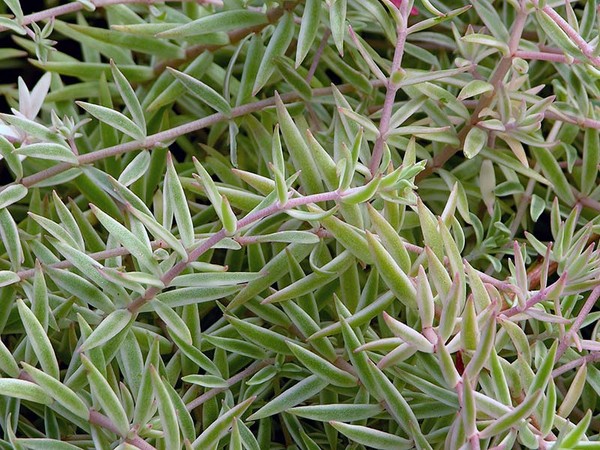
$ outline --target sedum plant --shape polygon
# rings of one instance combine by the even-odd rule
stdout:
[[[0,193],[0,449],[249,449],[580,449],[599,448],[600,322],[599,183],[600,45],[597,1],[545,0],[412,0],[200,0],[196,1],[96,0],[38,2],[4,0],[0,8],[2,94],[5,100],[0,127],[3,184]]]

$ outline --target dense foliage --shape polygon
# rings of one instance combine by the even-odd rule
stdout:
[[[47,1],[31,14],[29,0],[4,0],[0,6],[0,28],[6,44],[0,51],[0,91],[5,99],[0,129],[3,182],[0,201],[0,449],[299,449],[599,448],[600,350],[600,251],[596,249],[599,232],[600,27],[596,0],[419,0],[209,0],[187,1],[121,0]]]

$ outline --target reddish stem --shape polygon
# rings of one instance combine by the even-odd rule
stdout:
[[[374,177],[379,168],[382,160],[384,147],[390,127],[390,123],[396,94],[400,87],[400,83],[392,81],[395,74],[400,70],[408,31],[407,27],[409,13],[407,0],[400,5],[399,12],[402,22],[397,27],[397,40],[390,73],[391,75],[387,83],[387,89],[381,116],[379,128],[379,134],[374,146],[369,169],[372,177]]]
[[[572,338],[579,330],[584,321],[600,296],[600,285],[593,289],[590,295],[584,304],[568,332],[561,338],[556,355],[555,361],[558,361],[570,345]]]

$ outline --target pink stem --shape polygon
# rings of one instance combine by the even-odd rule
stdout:
[[[594,65],[600,67],[600,57],[594,55],[594,47],[585,41],[581,35],[561,16],[549,5],[546,5],[540,9],[563,30],[571,40],[590,61]],[[540,6],[538,0],[531,0],[536,7]]]
[[[23,19],[20,23],[22,25],[28,25],[32,23],[53,18],[75,12],[83,10],[84,8],[83,4],[78,2],[72,2],[67,4],[58,6],[24,16]],[[164,0],[96,0],[91,2],[97,7],[102,7],[120,4],[147,4],[162,3]],[[4,26],[0,26],[0,32],[8,30],[8,28]],[[186,2],[191,1],[198,1],[196,0],[171,0],[174,1]]]
[[[600,351],[594,352],[576,359],[559,367],[552,372],[552,376],[555,377],[562,375],[568,371],[587,363],[594,362],[600,360]]]
[[[548,294],[561,283],[564,283],[566,276],[566,272],[561,275],[561,276],[556,282],[549,286],[539,291],[535,294],[527,301],[523,307],[515,306],[501,313],[504,317],[510,317],[527,311],[528,309],[545,300]]]
[[[519,57],[523,59],[530,60],[541,60],[569,64],[573,62],[580,63],[581,61],[574,59],[570,59],[563,54],[559,54],[546,52],[536,51],[528,51],[520,50],[515,53],[514,57]]]
[[[583,306],[569,330],[561,339],[558,348],[555,360],[557,362],[570,345],[572,337],[578,332],[582,324],[600,296],[600,285],[593,289],[593,290]]]
[[[216,113],[205,117],[149,136],[143,141],[133,141],[84,154],[78,157],[78,165],[90,164],[108,157],[119,155],[141,149],[151,149],[160,145],[164,142],[172,140],[180,136],[200,130],[223,121],[253,113],[275,105],[275,96],[257,102],[245,104],[232,109],[231,114],[227,116],[221,113]],[[69,169],[74,165],[67,163],[61,163],[21,179],[20,184],[29,187]],[[280,96],[283,103],[289,103],[302,99],[297,93],[291,92]],[[313,89],[313,97],[330,95],[332,91],[331,87]],[[336,87],[341,93],[350,92],[357,88],[349,83]],[[379,87],[383,84],[379,80],[375,80],[370,83],[375,87]],[[7,184],[0,191],[8,186]]]
[[[227,387],[219,388],[213,388],[196,398],[186,405],[186,409],[190,411],[201,405],[212,398],[236,384],[245,378],[274,363],[275,359],[272,358],[256,362],[245,369],[227,380]]]
[[[118,429],[115,425],[110,418],[94,410],[89,410],[89,421],[91,424],[99,426],[112,432],[122,437]],[[126,442],[136,446],[141,450],[156,450],[156,448],[138,436],[135,436],[130,438],[126,438]]]
[[[328,28],[324,33],[320,44],[315,54],[312,62],[306,77],[306,82],[310,83],[315,73],[326,45],[331,32]]]
[[[316,194],[290,199],[283,205],[276,203],[249,214],[237,223],[236,232],[253,223],[279,212],[299,206],[327,201],[333,201],[340,200],[344,195],[336,191],[322,193]],[[177,263],[167,272],[161,277],[161,281],[166,288],[175,277],[185,270],[189,263],[197,260],[200,256],[222,240],[227,237],[227,232],[223,229],[214,234],[200,245],[188,253],[188,258]],[[160,292],[161,288],[155,287],[151,287],[146,290],[144,294],[137,298],[129,304],[128,310],[135,312]]]
[[[119,247],[114,249],[88,254],[88,256],[97,261],[115,257],[128,255],[129,251],[123,247]],[[28,279],[35,275],[35,269],[27,269],[17,272],[17,274],[21,280]],[[63,269],[73,267],[73,264],[69,261],[65,260],[57,263],[51,264],[47,266],[56,269]],[[162,241],[156,241],[152,243],[153,247],[157,248],[161,246]]]
[[[379,168],[382,160],[384,147],[390,127],[390,122],[394,105],[396,94],[399,89],[399,84],[393,81],[394,74],[400,70],[408,31],[407,27],[409,14],[408,7],[408,1],[403,1],[399,9],[399,14],[403,22],[397,26],[397,40],[390,73],[390,78],[387,82],[387,89],[381,116],[379,128],[379,133],[374,146],[369,168],[372,177],[374,177]]]

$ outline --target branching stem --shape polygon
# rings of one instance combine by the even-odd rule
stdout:
[[[519,41],[524,29],[527,19],[527,14],[523,4],[516,17],[511,32],[511,38],[509,44],[509,53],[501,59],[489,82],[493,86],[493,90],[481,96],[469,120],[459,132],[458,137],[461,144],[459,146],[451,145],[447,146],[430,160],[428,165],[416,178],[416,183],[427,177],[437,169],[442,167],[452,156],[462,149],[462,144],[470,130],[479,122],[479,116],[481,112],[491,104],[497,92],[501,89],[503,80],[508,73],[512,65],[513,58],[518,49]]]
[[[282,205],[277,202],[260,210],[251,213],[242,219],[238,221],[236,232],[240,231],[245,227],[254,223],[262,219],[292,208],[313,203],[329,201],[336,201],[341,199],[343,195],[337,191],[328,192],[293,198]],[[188,253],[188,258],[177,263],[161,277],[161,281],[165,287],[168,287],[175,277],[187,268],[188,264],[195,261],[204,253],[228,236],[226,231],[223,229],[214,234]],[[133,301],[128,307],[129,311],[136,312],[147,302],[153,298],[164,288],[150,287],[145,293]]]
[[[90,164],[106,158],[142,149],[150,149],[162,146],[164,142],[170,141],[182,136],[211,126],[217,123],[256,112],[275,106],[275,96],[252,103],[245,104],[232,109],[229,117],[219,112],[194,121],[148,136],[145,140],[128,142],[78,156],[78,165]],[[21,179],[20,184],[30,187],[53,176],[57,175],[73,167],[70,163],[61,163]],[[302,98],[295,91],[281,95],[281,100],[285,103],[292,103]],[[314,89],[312,93],[313,97],[331,95],[333,87]],[[337,86],[338,90],[343,93],[355,91],[357,87],[349,83]],[[383,84],[379,80],[375,80],[370,83],[375,87],[379,87]],[[4,189],[10,185],[4,185],[0,190]]]
[[[233,386],[245,378],[254,374],[263,368],[271,365],[275,363],[275,358],[270,358],[261,361],[257,361],[235,375],[226,380],[227,387],[213,388],[193,400],[186,405],[186,410],[191,411],[217,395]]]
[[[99,426],[116,434],[120,436],[120,433],[118,429],[111,419],[104,415],[94,410],[90,410],[89,417],[89,421],[91,424]],[[141,450],[156,450],[156,448],[147,442],[139,436],[135,436],[126,438],[125,441],[135,446]]]
[[[558,361],[570,345],[573,337],[578,331],[597,301],[600,296],[600,285],[593,289],[590,295],[583,306],[569,330],[561,339],[558,348],[555,361]]]

